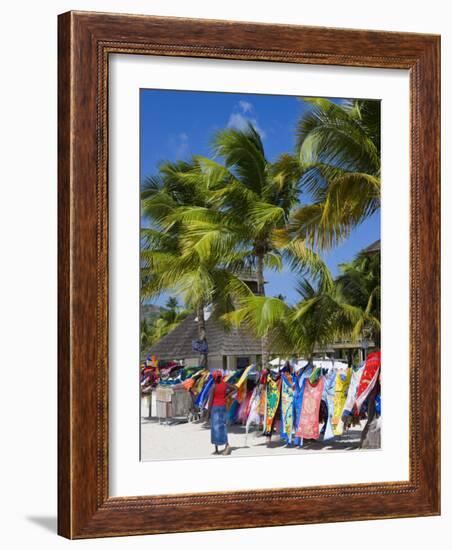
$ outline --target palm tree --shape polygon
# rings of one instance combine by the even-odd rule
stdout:
[[[313,107],[298,123],[298,138],[296,152],[302,174],[301,183],[304,190],[311,194],[313,202],[296,210],[291,219],[291,234],[296,237],[307,240],[312,247],[329,248],[348,236],[351,230],[380,208],[380,105],[379,101],[363,100],[351,100],[338,104],[325,98],[305,98]]]
[[[141,295],[142,299],[155,297],[162,292],[175,286],[176,282],[193,270],[193,258],[182,258],[181,239],[182,225],[169,218],[178,208],[187,206],[205,205],[205,197],[200,186],[204,180],[193,181],[189,174],[193,173],[195,165],[193,162],[177,161],[160,163],[157,175],[146,178],[141,194],[141,205],[142,217],[148,222],[148,226],[141,229],[141,250],[142,272]],[[198,296],[199,303],[195,304],[195,309],[198,313],[198,325],[200,338],[205,328],[202,299]]]
[[[371,339],[379,341],[380,329],[380,312],[381,304],[380,299],[381,279],[380,256],[379,251],[371,251],[373,252],[361,251],[352,262],[346,263],[340,265],[341,274],[336,278],[336,283],[345,299],[349,303],[359,308],[365,313],[361,320],[360,326],[355,327],[355,334],[368,334]]]
[[[291,330],[300,335],[300,339],[305,345],[304,350],[308,358],[312,357],[316,347],[323,347],[339,339],[350,337],[356,341],[359,336],[363,320],[369,317],[361,308],[347,302],[336,282],[330,286],[326,287],[321,284],[313,284],[305,278],[299,282],[298,291],[302,300],[295,307],[291,320],[293,325]]]
[[[167,309],[161,309],[157,317],[151,318],[143,318],[140,323],[141,335],[140,334],[141,350],[142,354],[146,353],[147,349],[157,342],[176,327],[179,323],[183,321],[189,313],[189,311],[179,307],[177,299],[174,297],[169,297],[165,305]]]
[[[291,211],[298,200],[300,172],[298,163],[289,155],[283,155],[274,163],[268,162],[260,135],[250,123],[245,130],[228,129],[217,132],[212,142],[214,153],[222,162],[201,157],[196,160],[210,183],[209,207],[186,210],[179,220],[205,223],[204,228],[196,226],[197,232],[213,246],[220,243],[234,250],[236,265],[251,267],[257,274],[257,294],[264,298],[264,268],[282,270],[284,256],[298,269],[315,264],[317,256],[301,242],[293,243],[286,233]],[[262,364],[268,364],[268,338],[265,332],[261,335],[262,345]]]
[[[177,313],[179,306],[177,298],[173,296],[170,296],[165,304],[165,306],[173,315]]]
[[[376,332],[380,330],[379,313],[368,304],[375,304],[376,287],[367,286],[367,297],[365,293],[365,284],[360,289],[363,293],[360,301],[353,299],[350,293],[352,287],[347,287],[347,278],[352,268],[344,268],[344,273],[334,281],[332,277],[318,276],[312,282],[305,278],[300,279],[297,289],[301,299],[295,306],[290,306],[278,297],[253,296],[243,299],[238,309],[225,315],[226,320],[236,325],[246,322],[258,337],[268,333],[274,351],[278,350],[286,356],[294,354],[311,358],[316,347],[322,347],[340,338],[349,337],[356,341],[362,333],[365,327],[370,327]],[[325,265],[322,275],[327,270]],[[364,270],[361,276],[365,276]]]
[[[195,247],[200,259],[206,262],[212,255],[222,262],[222,267],[233,273],[247,268],[255,270],[257,277],[257,294],[265,297],[264,283],[264,268],[280,270],[283,266],[283,259],[287,260],[291,268],[301,272],[307,269],[316,274],[322,271],[324,265],[315,253],[300,240],[292,240],[287,230],[291,211],[298,201],[300,172],[299,163],[289,155],[282,155],[274,164],[267,160],[260,135],[250,123],[245,130],[226,129],[216,133],[212,142],[214,154],[218,160],[195,156],[192,169],[181,174],[180,178],[190,183],[197,181],[202,191],[204,203],[190,204],[174,209],[167,219],[171,224],[182,224],[190,246]],[[262,334],[262,364],[268,363],[268,337]]]
[[[161,313],[160,317],[169,327],[170,325],[172,330],[178,323],[186,317],[187,311],[181,309],[178,302],[177,298],[171,295],[167,300],[165,304],[165,309]]]
[[[204,307],[215,303],[215,313],[228,321],[248,321],[262,341],[262,363],[267,364],[269,337],[276,338],[280,343],[285,339],[290,349],[311,353],[320,337],[308,331],[329,307],[336,323],[325,323],[338,333],[341,320],[349,331],[351,321],[358,322],[360,308],[346,303],[340,296],[329,271],[312,247],[340,240],[360,218],[374,207],[362,207],[366,200],[353,195],[350,182],[363,179],[364,160],[353,154],[347,162],[338,154],[317,152],[317,163],[302,161],[284,154],[274,163],[267,161],[261,137],[251,124],[244,130],[227,129],[219,132],[213,138],[213,149],[218,160],[195,156],[190,162],[162,163],[158,175],[147,180],[142,193],[142,214],[151,224],[142,230],[142,298],[154,296],[168,289],[183,297],[185,304],[197,313],[200,339],[205,336]],[[266,298],[264,287],[264,269],[282,269],[284,259],[302,275],[309,274],[316,282],[316,287],[303,286],[304,298],[297,308],[291,308],[276,298]],[[300,150],[315,152],[318,145],[327,145],[319,126],[318,130],[311,129],[310,137],[300,141]],[[258,295],[253,297],[248,288],[236,275],[245,267],[254,269],[257,275]],[[318,201],[292,212],[298,202],[301,182]],[[352,119],[352,107],[342,106],[342,119]],[[371,118],[363,106],[360,118]],[[338,208],[339,192],[346,202]],[[372,205],[378,202],[374,192]],[[326,112],[327,105],[320,104]]]
[[[199,338],[205,340],[205,318],[204,311],[207,306],[213,304],[215,314],[221,314],[232,308],[233,300],[239,296],[243,297],[251,292],[248,287],[236,277],[229,267],[237,260],[237,253],[233,252],[233,246],[226,245],[232,239],[226,235],[226,244],[221,240],[221,230],[214,226],[210,227],[211,232],[206,235],[206,220],[201,220],[195,223],[198,209],[205,210],[209,204],[210,193],[208,180],[200,170],[199,165],[194,161],[190,163],[162,163],[158,176],[147,179],[142,192],[142,216],[147,220],[149,225],[142,229],[141,248],[141,298],[146,299],[154,297],[165,291],[171,291],[182,298],[186,306],[197,314]],[[191,213],[190,223],[184,220],[185,213]],[[196,231],[200,224],[202,231]]]
[[[151,326],[152,336],[148,343],[149,347],[150,346],[157,342],[167,334],[173,330],[178,324],[184,320],[189,313],[189,310],[183,310],[176,314],[172,319],[168,317],[167,312],[163,312],[159,318],[155,319]]]
[[[234,301],[239,297],[243,297],[250,294],[249,288],[232,273],[220,265],[224,258],[218,258],[211,256],[208,260],[200,258],[195,248],[182,246],[177,252],[146,249],[141,251],[144,264],[143,270],[143,280],[141,292],[143,298],[151,298],[166,290],[170,290],[182,298],[187,308],[196,313],[198,324],[199,339],[206,342],[205,307],[213,305],[213,315],[218,316],[232,309]],[[180,240],[184,239],[182,226],[180,230]]]
[[[146,351],[147,347],[151,345],[152,337],[152,330],[147,320],[146,319],[142,319],[140,323],[140,343],[141,351],[142,353]]]

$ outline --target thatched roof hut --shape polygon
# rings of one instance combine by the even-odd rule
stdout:
[[[209,365],[215,364],[216,367],[236,367],[243,363],[256,361],[256,356],[261,355],[261,342],[244,328],[228,328],[220,321],[211,316],[205,322],[207,339],[209,351]],[[199,358],[198,354],[192,350],[192,341],[198,340],[198,325],[195,314],[189,314],[178,326],[150,348],[149,353],[156,356],[160,360],[183,360],[188,364],[196,363]]]

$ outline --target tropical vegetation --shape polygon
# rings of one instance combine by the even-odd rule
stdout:
[[[246,322],[257,336],[269,331],[271,338],[271,348],[284,356],[297,356],[312,357],[315,351],[338,340],[366,338],[373,340],[379,340],[380,326],[380,256],[378,252],[362,252],[351,262],[340,266],[341,272],[337,279],[317,277],[313,282],[306,278],[300,278],[297,289],[300,299],[294,306],[287,305],[281,297],[251,296],[242,301],[240,307],[225,316],[228,321],[238,326]]]
[[[273,163],[267,159],[261,136],[251,124],[243,130],[229,128],[217,132],[212,138],[212,157],[195,156],[189,161],[167,162],[160,164],[159,173],[146,179],[142,188],[142,217],[147,221],[141,235],[142,299],[151,299],[163,292],[170,292],[182,299],[187,309],[196,313],[200,338],[205,339],[205,307],[211,306],[214,315],[226,324],[245,325],[262,341],[262,363],[267,364],[270,349],[278,347],[288,355],[294,353],[310,356],[316,348],[338,338],[350,337],[354,339],[379,332],[379,254],[362,254],[348,264],[341,265],[341,274],[334,280],[322,258],[322,252],[347,238],[351,230],[377,210],[380,204],[379,103],[357,99],[340,105],[325,99],[311,99],[312,109],[299,121],[297,145],[294,154],[283,154]],[[300,301],[292,307],[281,297],[265,296],[263,270],[282,270],[285,265],[298,274]],[[177,315],[171,319],[159,319],[152,333],[160,338],[181,320]],[[241,277],[245,269],[257,275],[257,293],[253,294]],[[142,344],[151,342],[144,329]]]
[[[189,312],[188,310],[183,309],[179,306],[177,298],[170,296],[166,302],[165,307],[160,309],[160,313],[150,318],[143,317],[140,324],[140,338],[141,350],[145,351],[174,329],[179,323],[185,319]]]
[[[312,195],[312,203],[299,208],[292,214],[291,227],[292,235],[301,238],[306,238],[311,245],[324,249],[335,245],[350,235],[351,230],[380,208],[380,105],[379,101],[359,100],[349,101],[339,104],[324,98],[304,98],[313,105],[311,111],[300,120],[297,129],[297,142],[296,153],[302,173],[302,187]]]

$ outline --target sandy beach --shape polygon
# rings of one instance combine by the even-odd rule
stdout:
[[[183,459],[192,458],[206,458],[225,459],[225,456],[211,455],[214,449],[210,442],[210,427],[203,422],[161,422],[156,418],[147,418],[147,408],[143,404],[141,420],[141,460],[153,460]],[[273,435],[270,447],[267,446],[266,440],[253,425],[247,438],[244,426],[235,424],[228,427],[228,438],[232,451],[230,456],[238,457],[249,456],[277,455],[354,450],[358,449],[362,429],[366,423],[362,420],[361,425],[349,430],[346,435],[327,441],[315,441],[306,442],[303,448],[287,448],[278,435]]]

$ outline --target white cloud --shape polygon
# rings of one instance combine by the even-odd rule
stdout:
[[[231,128],[234,128],[238,130],[245,130],[250,122],[253,125],[255,129],[260,135],[262,139],[265,139],[266,133],[260,126],[256,118],[247,117],[242,114],[238,112],[234,112],[230,114],[227,126]]]
[[[249,102],[244,100],[240,100],[239,103],[240,108],[245,114],[253,111],[253,105]]]
[[[229,118],[227,126],[230,127],[240,130],[242,130],[246,129],[249,120],[240,113],[231,113],[230,117]]]
[[[185,157],[188,155],[190,148],[188,135],[184,131],[176,135],[178,136],[173,136],[170,141],[171,141],[171,147],[173,148],[175,156],[178,158]]]

